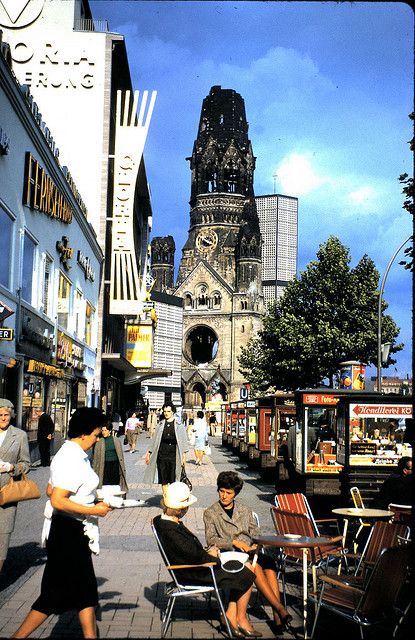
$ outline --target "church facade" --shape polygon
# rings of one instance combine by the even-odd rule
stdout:
[[[202,406],[209,402],[221,399],[231,401],[239,399],[244,380],[239,370],[238,358],[240,350],[261,327],[264,306],[261,279],[261,236],[253,186],[255,163],[251,142],[248,137],[248,126],[243,98],[236,91],[214,86],[203,102],[198,131],[190,160],[191,178],[190,221],[188,237],[183,249],[174,294],[184,299],[182,375],[183,407]],[[153,274],[157,272],[157,265],[153,263]]]

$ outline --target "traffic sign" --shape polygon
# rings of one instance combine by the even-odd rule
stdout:
[[[5,340],[9,341],[13,340],[14,336],[14,329],[10,328],[0,328],[0,340]]]

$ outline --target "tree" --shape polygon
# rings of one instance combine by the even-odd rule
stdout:
[[[400,175],[399,180],[403,186],[402,192],[405,197],[403,208],[407,210],[412,217],[414,226],[415,224],[415,183],[413,177],[409,177],[407,173],[405,173]],[[407,259],[401,261],[400,264],[404,265],[405,269],[413,271],[414,265],[414,252],[413,241],[411,246],[404,250]],[[414,152],[415,148],[415,138],[413,137],[409,142],[411,151]],[[410,113],[409,117],[413,122],[415,118],[415,113]]]
[[[318,250],[317,259],[307,265],[306,270],[288,284],[281,299],[274,304],[264,318],[262,331],[242,350],[239,360],[241,371],[256,392],[272,387],[283,389],[292,389],[316,385],[328,378],[332,384],[341,361],[354,360],[376,364],[377,354],[377,319],[379,274],[373,262],[366,254],[354,268],[350,268],[350,252],[336,237],[332,236]],[[395,343],[399,330],[392,317],[383,315],[388,305],[383,300],[382,309],[382,334],[384,341],[392,342],[391,355],[402,349],[404,345]],[[389,364],[396,362],[390,357]]]

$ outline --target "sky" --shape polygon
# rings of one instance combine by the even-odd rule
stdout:
[[[172,234],[176,242],[176,269],[189,227],[190,170],[188,161],[197,133],[202,102],[214,84],[237,91],[244,98],[251,142],[257,160],[253,187],[256,195],[277,193],[299,197],[298,274],[315,258],[319,245],[335,234],[351,251],[351,267],[366,253],[373,259],[382,277],[393,254],[412,232],[411,216],[401,207],[404,199],[398,177],[403,173],[414,174],[408,141],[412,138],[413,85],[414,17],[409,5],[398,2],[321,2],[245,1],[89,0],[94,19],[108,18],[111,30],[125,35],[134,90],[158,90],[157,98],[144,153],[147,175],[152,196],[153,236]],[[397,364],[382,371],[384,375],[411,375],[411,274],[398,264],[404,253],[399,253],[389,272],[384,293],[391,314],[401,329],[399,340],[405,342],[405,350],[396,355]]]

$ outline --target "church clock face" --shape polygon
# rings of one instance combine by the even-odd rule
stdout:
[[[208,230],[203,230],[198,233],[196,240],[196,245],[201,252],[208,252],[212,250],[216,247],[218,240],[216,233],[211,229],[206,229]]]

